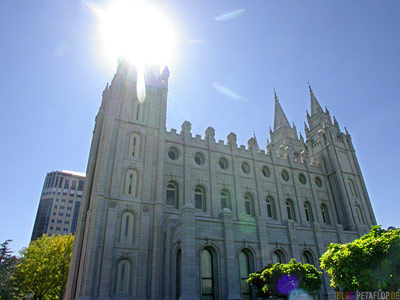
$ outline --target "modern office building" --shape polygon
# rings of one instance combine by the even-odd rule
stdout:
[[[54,234],[65,235],[70,233],[74,234],[76,230],[79,212],[86,174],[72,171],[63,170],[61,171],[55,171],[48,173],[45,179],[39,204],[33,230],[31,240],[34,240],[40,237],[44,234],[50,235]]]
[[[331,242],[349,242],[366,233],[376,221],[349,131],[342,131],[335,117],[320,105],[310,87],[310,109],[304,129],[305,138],[289,123],[276,94],[273,130],[265,150],[261,149],[255,137],[249,138],[247,147],[238,145],[236,134],[229,133],[226,141],[216,141],[214,127],[207,128],[204,136],[192,135],[190,121],[183,122],[180,132],[174,129],[166,130],[167,97],[169,72],[166,67],[161,73],[157,67],[148,67],[145,72],[145,98],[137,97],[137,68],[122,60],[110,85],[104,90],[102,102],[96,118],[88,164],[86,181],[65,296],[67,300],[124,299],[159,300],[164,299],[195,300],[256,299],[255,293],[245,281],[249,273],[258,270],[272,262],[288,262],[292,257],[299,261],[316,264]],[[322,288],[318,297],[326,297],[330,288],[328,276],[324,275]],[[55,184],[48,198],[54,199]]]

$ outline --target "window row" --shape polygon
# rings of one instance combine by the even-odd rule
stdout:
[[[167,183],[166,190],[166,205],[173,206],[179,210],[179,189],[178,184],[172,180]],[[206,211],[206,195],[205,188],[201,185],[197,185],[194,190],[195,208]],[[246,191],[243,198],[244,200],[244,206],[246,215],[251,216],[255,216],[254,205],[254,198],[252,194]],[[221,209],[228,208],[232,211],[232,199],[231,194],[228,189],[222,189],[220,193],[220,201]],[[267,216],[272,219],[277,219],[276,207],[274,198],[271,196],[267,196],[266,198]],[[291,198],[285,201],[287,216],[289,220],[297,221],[295,207]],[[307,200],[304,204],[304,211],[307,222],[314,222],[313,210],[310,203]],[[330,217],[327,206],[324,203],[320,206],[323,224],[331,225]]]
[[[172,160],[177,160],[179,157],[179,150],[175,147],[170,147],[168,150],[168,157]],[[195,152],[193,159],[197,165],[203,165],[205,161],[204,155],[200,152]],[[225,157],[221,157],[218,162],[219,167],[224,170],[227,170],[229,165],[228,161]],[[249,174],[251,170],[249,163],[245,162],[242,162],[241,167],[242,173]],[[264,166],[261,171],[263,176],[267,178],[271,176],[271,170],[266,166]],[[290,177],[288,172],[284,169],[281,173],[281,176],[284,181],[289,181]],[[302,184],[306,184],[307,180],[304,174],[300,173],[298,178]],[[322,187],[322,182],[321,178],[317,176],[314,181],[318,187]]]

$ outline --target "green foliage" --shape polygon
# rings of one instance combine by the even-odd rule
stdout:
[[[317,270],[313,265],[298,263],[295,259],[291,259],[289,263],[285,264],[276,263],[278,264],[269,265],[263,270],[249,275],[248,283],[257,288],[257,297],[264,298],[287,298],[292,290],[297,289],[297,290],[301,289],[308,294],[311,295],[320,288],[321,282],[321,277],[322,273]]]
[[[380,226],[373,226],[369,233],[350,243],[344,244],[330,244],[327,251],[321,256],[321,268],[326,270],[331,278],[331,286],[349,291],[361,290],[359,291],[378,290],[395,291],[400,288],[400,229],[394,230],[385,230],[380,228]]]
[[[18,261],[16,257],[12,255],[12,251],[9,249],[8,245],[11,240],[7,240],[0,245],[0,299],[12,299],[15,292],[15,288],[12,283],[11,277],[14,271],[14,269]]]
[[[32,294],[34,300],[52,300],[62,298],[67,279],[72,251],[74,236],[70,234],[66,236],[48,236],[44,235],[40,238],[31,242],[27,248],[23,248],[20,252],[21,257],[18,265],[16,268],[14,278],[19,290],[24,294]]]

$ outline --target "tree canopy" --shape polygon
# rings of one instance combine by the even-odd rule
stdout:
[[[11,250],[8,245],[11,240],[7,240],[0,245],[0,299],[11,299],[13,296],[15,290],[11,280],[12,275],[15,267],[18,261],[16,257],[13,255]]]
[[[264,298],[288,298],[292,292],[301,290],[310,295],[311,295],[320,288],[321,282],[321,277],[322,273],[317,270],[313,265],[298,263],[295,259],[291,259],[289,263],[285,264],[278,263],[271,265],[269,265],[263,270],[249,275],[248,283],[257,289],[257,297]]]
[[[56,235],[48,236],[44,235],[40,238],[31,242],[29,246],[20,251],[21,258],[19,259],[19,263],[15,270],[14,280],[17,286],[20,291],[25,294],[32,294],[34,300],[52,300],[62,298],[67,279],[72,251],[74,236],[70,234],[65,236]]]
[[[321,256],[321,268],[326,270],[331,278],[331,286],[348,291],[354,291],[383,290],[390,291],[400,289],[400,229],[394,230],[385,230],[380,228],[380,226],[373,226],[369,233],[350,243],[344,244],[330,244],[327,251]]]

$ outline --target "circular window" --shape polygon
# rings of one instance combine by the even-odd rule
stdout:
[[[222,156],[219,160],[219,165],[221,169],[226,170],[228,167],[228,161],[223,157]]]
[[[174,147],[170,147],[172,148],[169,148],[168,152],[168,156],[171,160],[175,160],[178,159],[179,155],[179,154],[178,150]]]
[[[283,180],[288,181],[289,179],[289,175],[287,171],[285,170],[283,170],[281,174],[281,175],[283,179]]]
[[[270,174],[270,169],[266,166],[265,165],[262,169],[262,172],[263,176],[268,177],[270,177],[271,173]]]
[[[304,174],[300,174],[299,176],[299,180],[302,184],[306,184],[306,176],[305,178]]]
[[[316,177],[315,180],[315,182],[318,187],[322,187],[322,179],[321,181],[320,177]]]
[[[241,166],[242,171],[247,174],[250,173],[250,167],[248,163],[247,162],[243,162]]]
[[[195,160],[196,164],[200,165],[204,164],[204,162],[205,160],[203,155],[199,152],[197,152],[194,157],[194,162]]]

